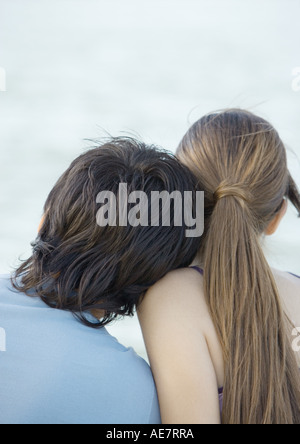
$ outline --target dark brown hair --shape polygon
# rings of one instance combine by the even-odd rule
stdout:
[[[100,206],[95,202],[100,191],[111,191],[117,196],[119,183],[128,183],[128,194],[134,191],[144,191],[149,198],[152,191],[182,192],[196,190],[196,180],[190,171],[171,154],[152,146],[148,146],[131,138],[114,138],[97,148],[88,151],[76,159],[58,181],[50,193],[44,208],[45,217],[37,239],[33,244],[33,255],[17,269],[13,282],[16,289],[31,295],[33,290],[47,305],[56,309],[69,310],[85,324],[94,327],[102,327],[120,315],[132,315],[141,296],[156,282],[173,269],[189,266],[195,256],[200,245],[200,238],[187,238],[185,234],[186,226],[174,226],[174,208],[171,207],[171,226],[113,226],[101,227],[97,225],[96,216]],[[104,311],[106,315],[98,322],[86,314],[96,309]]]
[[[205,229],[199,256],[204,272],[205,295],[223,350],[225,366],[223,424],[300,424],[300,376],[290,339],[293,327],[284,310],[273,275],[262,250],[260,238],[282,206],[284,198],[289,199],[300,213],[300,195],[287,167],[286,150],[276,130],[267,121],[244,110],[234,109],[205,116],[193,125],[182,140],[178,150],[178,157],[198,178],[205,193]]]

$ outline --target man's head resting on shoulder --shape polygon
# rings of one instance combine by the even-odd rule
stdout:
[[[113,138],[100,146],[90,150],[75,159],[50,192],[44,207],[44,215],[37,238],[33,245],[32,256],[18,268],[13,278],[13,282],[16,289],[27,294],[39,296],[47,305],[55,309],[67,310],[71,312],[85,324],[92,327],[102,327],[119,316],[132,315],[140,299],[151,286],[172,270],[189,266],[195,257],[200,246],[200,238],[190,238],[186,236],[186,226],[175,223],[175,214],[174,205],[170,207],[170,226],[151,226],[151,193],[165,191],[170,194],[177,190],[182,194],[196,190],[197,184],[193,174],[171,154],[152,146],[148,146],[131,138]],[[125,184],[128,195],[133,192],[142,192],[148,199],[149,224],[135,226],[129,223],[125,224],[124,211],[130,210],[135,204],[128,202],[128,208],[124,210],[124,203],[120,203],[120,184]],[[102,207],[97,198],[102,192],[108,192],[107,196],[115,195],[115,210],[111,208],[111,223],[100,227],[99,218],[99,211]]]

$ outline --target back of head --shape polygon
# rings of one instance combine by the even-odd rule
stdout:
[[[300,213],[300,197],[294,182],[288,171],[285,147],[275,129],[263,119],[247,111],[233,109],[205,116],[193,125],[182,140],[177,153],[181,161],[190,168],[200,181],[200,188],[205,191],[205,230],[200,251],[200,258],[203,266],[206,298],[223,348],[226,372],[225,377],[223,419],[225,423],[251,424],[272,423],[300,423],[300,377],[289,339],[291,324],[284,313],[272,272],[264,256],[259,239],[282,207],[284,199],[288,197]]]
[[[148,146],[131,138],[115,138],[100,146],[85,153],[76,159],[58,181],[51,192],[45,204],[45,216],[38,237],[33,246],[33,255],[17,270],[14,284],[17,289],[26,293],[33,289],[49,307],[71,311],[86,324],[93,327],[101,327],[119,315],[131,315],[140,298],[147,289],[171,270],[187,266],[193,261],[200,243],[200,239],[186,237],[184,225],[175,224],[175,208],[170,206],[170,224],[166,226],[143,223],[126,223],[123,212],[134,210],[137,222],[141,210],[133,209],[133,202],[129,199],[132,193],[145,198],[146,214],[151,214],[151,195],[152,191],[172,193],[176,190],[183,195],[185,191],[195,192],[196,180],[187,168],[182,165],[174,156],[153,146]],[[109,201],[109,196],[116,197],[110,203],[116,207],[111,209],[111,223],[102,223],[106,215],[99,203],[104,204]],[[103,318],[98,322],[91,321],[87,313],[95,309],[103,311]],[[108,198],[100,202],[99,197],[103,192]],[[120,184],[124,186],[120,196]]]

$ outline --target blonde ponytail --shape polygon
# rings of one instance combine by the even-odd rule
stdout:
[[[207,116],[193,126],[182,141],[178,151],[178,157],[196,173],[206,194],[206,228],[200,255],[204,271],[204,285],[207,302],[223,349],[225,368],[223,414],[223,424],[300,424],[300,373],[290,344],[289,335],[293,327],[283,310],[274,277],[261,248],[260,237],[281,206],[284,197],[293,197],[293,202],[300,211],[300,199],[298,191],[287,170],[285,149],[275,130],[266,122],[250,113],[239,110],[230,110],[223,113]]]

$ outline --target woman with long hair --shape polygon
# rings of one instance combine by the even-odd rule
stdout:
[[[296,276],[271,269],[264,255],[261,242],[263,235],[273,235],[286,212],[288,199],[300,213],[300,195],[287,167],[286,150],[276,130],[265,120],[247,111],[235,109],[208,115],[196,122],[185,135],[177,151],[178,158],[199,178],[199,188],[205,191],[205,230],[195,267],[172,272],[152,288],[143,299],[138,310],[148,353],[157,386],[163,423],[213,423],[236,424],[300,424],[300,355],[295,343],[295,335],[300,324],[300,281]]]

